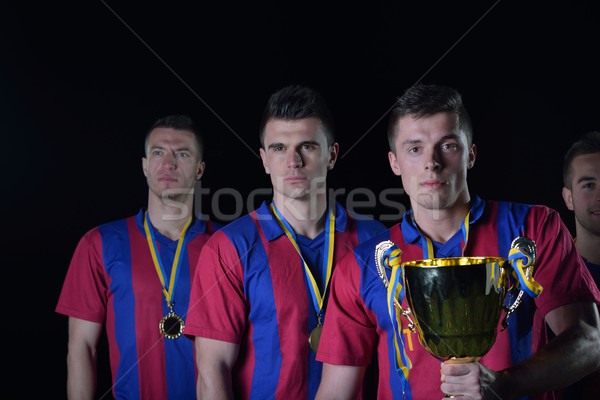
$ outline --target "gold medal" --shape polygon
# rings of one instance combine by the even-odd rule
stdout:
[[[316,354],[318,349],[320,338],[322,332],[322,328],[321,313],[317,314],[318,323],[316,327],[310,332],[308,341],[310,347],[312,351]]]
[[[322,327],[323,326],[319,325],[313,329],[310,334],[308,339],[311,350],[316,354],[318,349],[321,334],[322,330]]]
[[[184,320],[179,316],[173,312],[174,300],[174,294],[182,257],[181,256],[185,251],[186,233],[193,218],[190,217],[186,223],[181,233],[178,243],[171,272],[171,277],[168,289],[165,284],[165,272],[155,243],[154,230],[149,221],[148,212],[146,212],[144,220],[144,227],[152,259],[163,289],[164,296],[170,311],[167,315],[162,318],[159,324],[159,332],[165,337],[169,339],[176,339],[180,337],[184,330]]]
[[[159,330],[162,335],[169,339],[175,339],[179,338],[182,334],[184,330],[184,321],[181,317],[174,313],[171,308],[171,311],[166,316],[162,318],[159,324]]]

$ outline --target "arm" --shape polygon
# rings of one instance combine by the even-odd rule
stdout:
[[[233,399],[232,382],[231,372],[238,355],[239,345],[232,343],[200,337],[195,337],[194,340],[197,368],[198,372],[197,385],[197,399],[213,399],[217,400],[226,399]]]
[[[338,365],[324,363],[323,366],[321,382],[315,398],[315,400],[348,399],[356,399],[360,389],[365,371],[365,367],[358,366]]]
[[[461,364],[442,364],[442,383],[441,388],[444,393],[464,394],[467,399],[491,399],[499,397],[510,399],[565,387],[600,368],[600,328],[598,312],[594,302],[584,302],[562,306],[548,313],[546,317],[546,321],[557,337],[545,347],[525,361],[501,371],[495,372],[477,363]]]
[[[69,317],[69,333],[67,363],[67,394],[69,399],[93,399],[96,391],[96,362],[97,356],[96,354],[97,346],[101,332],[102,324],[84,320],[73,317]]]

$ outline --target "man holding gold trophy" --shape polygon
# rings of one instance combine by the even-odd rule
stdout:
[[[392,111],[388,134],[390,145],[389,162],[394,173],[400,177],[412,207],[398,224],[348,253],[337,266],[332,280],[329,304],[317,358],[324,363],[322,380],[316,399],[349,399],[355,397],[373,352],[377,351],[379,372],[378,399],[434,399],[443,397],[467,399],[556,399],[554,390],[568,385],[600,367],[600,341],[599,318],[595,303],[600,303],[600,293],[587,272],[567,230],[556,211],[543,206],[484,200],[468,192],[467,171],[473,167],[476,157],[469,118],[459,93],[451,88],[434,85],[416,85],[405,92]],[[546,324],[557,337],[549,342]]]

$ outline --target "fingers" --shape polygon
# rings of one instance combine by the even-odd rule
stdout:
[[[479,363],[451,364],[442,363],[441,372],[441,384],[440,388],[443,393],[450,394],[456,398],[460,397],[462,400],[481,399],[480,373]]]

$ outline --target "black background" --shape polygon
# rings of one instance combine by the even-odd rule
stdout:
[[[52,2],[5,4],[0,7],[0,106],[2,133],[3,209],[4,333],[10,384],[18,398],[65,397],[67,318],[53,312],[72,253],[81,235],[98,224],[135,214],[147,201],[147,189],[141,168],[144,132],[157,118],[174,113],[189,114],[204,129],[207,169],[201,185],[211,191],[203,198],[202,210],[213,217],[236,213],[233,198],[222,197],[218,214],[211,205],[212,195],[221,188],[235,188],[244,199],[256,188],[271,188],[258,157],[257,123],[269,94],[287,84],[298,83],[318,88],[328,100],[335,116],[341,156],[329,179],[332,188],[348,191],[367,187],[375,193],[401,185],[387,164],[386,115],[396,96],[418,81],[440,83],[460,89],[473,121],[479,156],[469,178],[472,190],[483,197],[549,205],[558,210],[573,230],[572,217],[562,203],[562,158],[569,145],[583,132],[600,129],[597,8],[592,1],[546,2],[433,2],[373,1],[365,3],[325,5],[318,1],[233,3],[177,2],[117,2],[87,1],[69,4]],[[105,348],[101,348],[100,394],[109,390]],[[391,211],[380,205],[357,210],[377,217]]]

